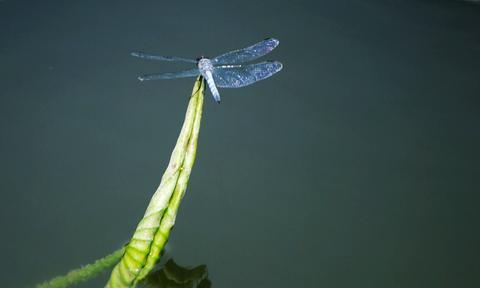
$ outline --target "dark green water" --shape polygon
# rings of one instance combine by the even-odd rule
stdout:
[[[282,61],[285,69],[270,79],[242,89],[222,89],[223,103],[216,106],[208,92],[196,164],[166,253],[182,266],[207,265],[213,287],[480,287],[479,205],[480,179],[480,6],[458,1],[255,1],[242,3],[237,1],[37,1],[5,0],[0,2],[0,99],[1,287],[26,287],[92,261],[116,249],[128,241],[161,177],[181,126],[194,79],[141,83],[135,77],[144,73],[176,71],[190,66],[139,60],[129,56],[130,51],[140,50],[187,57],[212,56],[252,44],[270,36],[280,39],[280,46],[266,58]],[[80,287],[103,287],[108,274]]]

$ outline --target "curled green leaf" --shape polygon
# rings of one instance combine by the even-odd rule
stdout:
[[[139,223],[130,241],[126,247],[123,257],[113,270],[106,287],[114,288],[133,287],[140,281],[146,277],[156,264],[167,241],[171,230],[174,224],[180,202],[185,192],[195,159],[203,105],[204,91],[204,80],[199,76],[195,83],[187,110],[184,123],[175,147],[172,153],[169,164],[162,178],[158,188],[151,200],[142,219]]]

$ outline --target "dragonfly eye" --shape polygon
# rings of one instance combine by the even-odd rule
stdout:
[[[200,61],[202,59],[207,59],[209,58],[203,55],[202,55],[195,60]]]

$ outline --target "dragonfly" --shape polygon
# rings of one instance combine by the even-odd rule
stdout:
[[[181,78],[203,76],[207,83],[214,99],[219,104],[221,99],[217,87],[224,88],[238,88],[250,85],[261,80],[268,78],[281,70],[283,66],[279,61],[268,61],[252,64],[244,64],[270,53],[279,43],[278,39],[268,38],[267,39],[245,48],[232,51],[218,56],[211,59],[203,56],[196,59],[191,59],[173,56],[162,56],[149,54],[141,52],[135,52],[131,53],[132,56],[149,60],[154,60],[191,63],[197,66],[192,69],[182,71],[154,74],[149,74],[138,77],[140,81]]]

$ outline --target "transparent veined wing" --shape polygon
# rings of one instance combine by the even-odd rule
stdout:
[[[149,54],[141,52],[132,52],[131,55],[135,57],[151,60],[168,61],[175,61],[193,63],[197,63],[197,60],[192,59],[188,59],[174,56],[162,56]]]
[[[247,65],[233,65],[215,66],[213,72],[213,76],[216,86],[224,88],[237,88],[246,86],[267,78],[273,75],[282,69],[282,64],[277,61],[268,61],[259,63]]]
[[[214,65],[219,64],[230,64],[243,63],[251,61],[256,59],[272,51],[279,43],[278,39],[269,38],[246,48],[233,51],[227,53],[216,57],[211,60]]]
[[[149,74],[138,77],[140,81],[152,80],[169,79],[181,78],[190,77],[194,77],[200,75],[200,72],[198,68],[194,69],[176,72],[172,72],[155,74]]]

